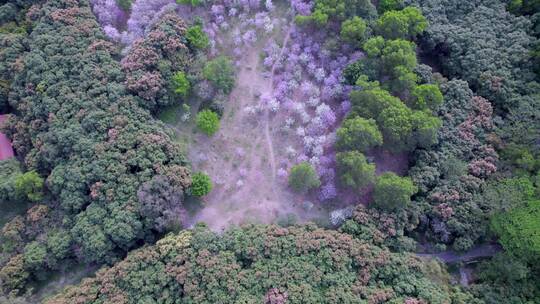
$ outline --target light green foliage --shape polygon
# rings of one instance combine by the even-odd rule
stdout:
[[[204,196],[211,192],[213,185],[211,180],[209,176],[201,172],[196,172],[198,173],[193,174],[192,178],[191,193],[193,196],[200,197]]]
[[[405,66],[396,66],[392,74],[393,78],[389,82],[390,90],[395,94],[400,95],[404,95],[403,92],[408,92],[412,90],[416,85],[418,78],[416,74]]]
[[[219,129],[220,125],[220,123],[218,115],[214,112],[210,110],[203,110],[198,113],[196,117],[196,124],[199,130],[200,130],[204,133],[209,136],[211,136],[216,133]]]
[[[193,48],[197,49],[202,50],[208,47],[209,43],[209,40],[207,36],[203,31],[201,25],[195,25],[188,28],[186,34],[186,38],[188,41],[190,46]]]
[[[186,76],[185,72],[181,71],[177,71],[173,76],[172,81],[175,94],[176,93],[184,97],[188,96],[191,86],[189,81]]]
[[[412,97],[411,108],[419,110],[424,110],[428,109],[432,111],[436,111],[443,101],[443,96],[437,84],[423,84],[417,86],[413,89],[411,93]]]
[[[365,21],[361,18],[357,16],[353,17],[342,22],[340,35],[343,40],[355,46],[360,46],[363,42],[365,38],[367,26]]]
[[[359,150],[364,152],[375,146],[381,145],[383,141],[382,135],[377,126],[375,120],[371,119],[366,119],[358,116],[354,116],[346,119],[337,131],[337,138],[336,147],[341,150]]]
[[[351,151],[347,152],[340,152],[336,154],[337,167],[340,180],[343,185],[357,190],[365,187],[373,183],[375,179],[375,164],[369,164],[363,154],[357,151]]]
[[[402,9],[404,5],[403,0],[380,0],[378,4],[378,10],[380,14],[382,14],[388,11],[397,10]]]
[[[353,112],[365,118],[371,118],[377,121],[381,112],[385,109],[394,106],[398,106],[402,103],[398,98],[393,96],[387,91],[380,88],[375,88],[375,89],[356,91],[351,92],[350,97],[353,108],[352,107]]]
[[[387,40],[380,36],[376,36],[369,39],[364,43],[363,48],[366,53],[368,58],[364,64],[364,72],[377,79],[389,78],[390,84],[394,91],[408,90],[413,88],[417,80],[417,76],[413,71],[417,64],[416,51],[416,45],[412,42],[403,39]]]
[[[189,5],[193,6],[197,6],[201,5],[203,1],[201,0],[176,0],[176,3],[179,4]]]
[[[400,11],[387,11],[377,20],[376,25],[377,32],[387,39],[410,39],[421,33],[426,29],[428,24],[426,19],[422,14],[420,10],[414,7],[407,7]]]
[[[41,201],[43,197],[43,186],[44,180],[40,177],[38,173],[34,171],[30,171],[16,177],[15,182],[15,191],[20,195],[28,199],[33,202]]]
[[[297,192],[304,193],[314,188],[318,188],[321,183],[318,175],[312,165],[306,162],[303,162],[292,167],[290,171],[288,181],[289,185],[293,190]]]
[[[404,150],[410,150],[415,147],[409,146],[409,142],[413,130],[412,111],[401,103],[399,106],[388,107],[382,111],[379,118],[381,130],[384,135],[385,146],[390,149],[395,151]]]
[[[501,213],[493,217],[491,223],[491,227],[499,237],[499,241],[509,253],[525,261],[529,261],[534,263],[539,261],[540,253],[540,200],[534,200],[527,203],[526,206],[516,208],[506,213]]]
[[[208,61],[203,69],[203,74],[204,78],[208,80],[218,89],[222,90],[226,94],[230,93],[234,85],[235,81],[235,74],[234,69],[231,62],[226,56],[220,56],[212,60]]]
[[[512,210],[514,208],[520,208],[525,206],[528,201],[532,200],[535,194],[535,187],[532,181],[526,177],[516,177],[514,178],[507,178],[500,180],[493,180],[486,184],[481,193],[477,195],[476,200],[480,206],[482,206],[487,209],[496,212],[504,212]]]
[[[376,15],[376,9],[370,1],[366,0],[316,0],[312,14],[307,16],[297,15],[295,19],[296,23],[300,25],[306,25],[313,24],[320,27],[334,21],[340,23],[348,18],[356,16],[366,19],[373,19]]]
[[[418,190],[409,177],[400,177],[390,171],[379,176],[376,181],[373,197],[374,201],[374,206],[383,210],[393,211],[402,209],[408,206],[411,201],[411,196],[417,192]]]

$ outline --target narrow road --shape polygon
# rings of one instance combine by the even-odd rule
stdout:
[[[466,252],[461,253],[451,250],[446,251],[438,253],[431,254],[425,253],[418,253],[417,256],[424,257],[429,257],[438,258],[446,263],[468,262],[479,258],[490,257],[503,250],[501,246],[497,244],[483,244],[475,247]]]

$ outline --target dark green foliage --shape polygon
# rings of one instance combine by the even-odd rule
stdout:
[[[391,211],[403,209],[409,205],[411,201],[411,196],[419,190],[408,177],[400,177],[391,172],[387,172],[379,176],[376,181],[373,196],[374,202],[374,206],[382,210]]]
[[[375,181],[375,164],[369,164],[363,154],[357,151],[351,151],[347,152],[340,152],[336,154],[337,169],[341,184],[346,187],[349,187],[357,190],[370,185]]]
[[[288,181],[289,185],[293,190],[297,192],[304,193],[314,188],[318,188],[321,183],[318,175],[312,165],[306,162],[303,162],[292,167],[290,171]]]
[[[231,62],[226,56],[220,56],[207,62],[205,66],[202,73],[204,78],[209,81],[218,89],[222,91],[226,94],[230,93],[234,86],[235,82],[235,72]]]
[[[441,83],[441,90],[444,96],[444,101],[439,110],[442,125],[437,132],[437,144],[429,150],[416,150],[415,155],[415,165],[409,170],[409,174],[420,190],[414,203],[422,207],[421,214],[425,214],[424,227],[426,236],[434,241],[451,245],[457,238],[461,244],[472,244],[485,237],[488,217],[487,211],[494,207],[489,199],[475,199],[475,195],[479,192],[485,182],[486,178],[495,172],[496,168],[497,155],[494,149],[488,141],[488,137],[493,128],[491,105],[485,99],[473,95],[466,82],[457,80]]]
[[[11,202],[16,200],[20,197],[17,195],[15,183],[17,178],[22,174],[19,162],[14,158],[9,159],[0,161],[0,203],[5,202]]]
[[[116,303],[141,303],[141,298],[150,303],[334,303],[404,303],[405,299],[412,303],[451,303],[458,295],[472,297],[456,288],[449,288],[447,281],[448,273],[436,262],[428,263],[410,254],[394,253],[343,233],[309,226],[294,226],[286,228],[275,226],[248,226],[230,229],[220,235],[200,226],[191,231],[185,231],[177,235],[169,235],[152,246],[132,252],[126,259],[115,266],[101,271],[93,278],[86,280],[78,286],[69,288],[59,295],[45,302],[49,304],[80,303],[102,303],[114,298]],[[281,300],[277,302],[269,301],[276,298]]]
[[[190,190],[192,195],[194,196],[201,197],[211,192],[213,186],[209,176],[201,172],[198,172],[192,175],[192,184]]]
[[[18,175],[15,179],[15,191],[19,196],[24,197],[33,202],[37,202],[43,199],[43,188],[44,180],[40,177],[38,173],[34,171],[30,171],[23,174]]]
[[[173,178],[175,188],[186,189],[189,185],[189,175],[179,147],[172,143],[162,124],[155,121],[147,110],[141,109],[133,96],[128,95],[119,63],[112,58],[119,55],[115,46],[106,40],[86,1],[55,0],[45,2],[35,7],[29,20],[33,20],[32,31],[26,42],[26,50],[10,87],[10,105],[17,115],[9,121],[6,132],[13,140],[14,147],[27,168],[30,173],[21,180],[20,187],[29,198],[37,200],[40,194],[41,177],[46,180],[47,199],[29,210],[27,216],[14,218],[2,229],[2,273],[9,272],[5,268],[20,252],[24,252],[25,266],[47,270],[59,264],[59,260],[76,257],[82,260],[99,263],[114,260],[133,247],[154,236],[153,222],[145,218],[136,194],[139,187],[157,174]],[[163,23],[157,23],[154,28],[169,33],[175,23],[165,15]],[[133,58],[133,73],[143,63]],[[187,54],[179,49],[169,48],[181,57]],[[25,284],[18,281],[10,286],[20,287]],[[44,249],[47,253],[45,261],[41,259]],[[13,277],[26,278],[23,272]]]
[[[202,50],[208,47],[209,43],[209,40],[207,36],[203,31],[201,25],[195,25],[188,28],[186,34],[186,40],[187,38],[189,44],[193,49]]]
[[[359,150],[364,152],[375,146],[381,145],[383,140],[382,135],[377,126],[375,120],[371,119],[365,119],[358,116],[354,116],[346,119],[337,131],[337,138],[336,147],[340,150]]]
[[[367,26],[365,21],[359,17],[355,16],[342,22],[340,35],[343,40],[347,42],[356,47],[361,46],[365,38]]]
[[[117,3],[123,10],[128,11],[131,9],[132,1],[134,0],[116,0]]]
[[[211,136],[216,133],[219,129],[220,125],[220,123],[218,115],[214,112],[210,110],[203,110],[198,113],[196,119],[196,124],[199,130],[206,134],[206,135]]]

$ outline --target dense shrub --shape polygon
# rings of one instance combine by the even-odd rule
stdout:
[[[382,135],[377,126],[375,120],[371,119],[365,119],[358,116],[354,116],[346,119],[336,133],[337,135],[336,147],[340,150],[357,150],[365,152],[371,148],[382,144],[383,140]]]
[[[207,135],[210,136],[214,134],[219,130],[220,124],[219,116],[214,112],[210,110],[202,110],[197,114],[196,119],[196,124],[199,130],[200,130]]]
[[[497,233],[500,242],[508,253],[527,262],[533,263],[537,263],[540,255],[540,200],[528,201],[525,206],[518,207],[506,213],[499,214],[492,219],[491,226],[493,230]]]
[[[209,81],[218,89],[222,91],[226,94],[230,93],[234,86],[235,80],[235,72],[231,62],[226,56],[220,56],[207,62],[203,70],[203,75],[205,79]]]
[[[355,16],[342,22],[340,35],[343,40],[347,42],[356,47],[361,46],[365,38],[367,26],[365,21],[361,17]]]
[[[374,190],[373,199],[374,206],[382,210],[389,211],[402,209],[406,207],[410,204],[412,195],[416,193],[418,189],[412,182],[410,178],[406,177],[400,177],[393,173],[388,172],[377,177]]]
[[[288,181],[289,185],[294,191],[302,193],[306,192],[321,185],[319,177],[312,165],[306,162],[303,162],[292,167],[290,171]]]
[[[375,181],[375,164],[369,164],[365,156],[361,153],[357,151],[351,151],[347,152],[341,152],[336,154],[336,159],[338,172],[342,185],[358,190],[371,184]]]
[[[201,172],[198,172],[192,175],[192,184],[190,190],[192,195],[194,196],[201,197],[211,192],[213,186],[209,176]]]
[[[209,43],[209,40],[207,36],[203,31],[201,25],[195,25],[188,28],[186,34],[186,38],[189,44],[192,49],[197,49],[202,50],[208,47]]]
[[[421,33],[426,29],[428,24],[426,18],[423,16],[421,11],[417,8],[409,6],[402,10],[396,11],[393,10],[387,11],[376,21],[376,31],[386,39],[410,39]]]
[[[185,97],[189,94],[191,86],[189,81],[186,76],[185,72],[181,71],[177,71],[173,76],[172,79],[174,92],[179,95],[183,97]]]

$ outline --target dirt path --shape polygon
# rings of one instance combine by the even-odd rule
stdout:
[[[270,127],[269,129],[270,121],[270,112],[267,107],[264,111],[265,138],[267,143],[270,157],[271,170],[272,176],[272,186],[274,189],[276,176],[277,168],[275,158],[275,156],[272,139],[270,135]],[[289,26],[289,28],[282,44],[282,47],[279,55],[275,62],[272,66],[270,75],[270,81],[271,85],[270,92],[272,92],[274,88],[273,84],[274,80],[275,72],[276,65],[282,57],[285,49],[290,38],[290,35],[292,30],[292,26]]]

